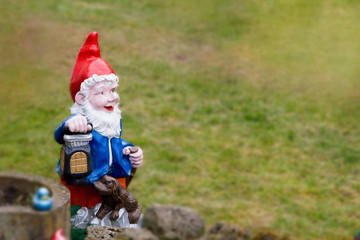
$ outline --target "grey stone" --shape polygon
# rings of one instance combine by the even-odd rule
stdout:
[[[132,228],[124,234],[124,237],[128,240],[159,240],[153,233],[148,230],[141,228]]]
[[[179,240],[186,239],[184,240],[198,239],[203,235],[205,226],[203,219],[194,211],[189,208],[185,207],[173,206],[168,206],[154,205],[147,209],[144,215],[144,227],[150,230],[162,240]]]
[[[240,229],[240,227],[235,225],[230,225],[224,222],[220,222],[218,223],[217,223],[212,227],[210,229],[207,233],[201,240],[246,240],[250,239],[250,235],[246,229]]]
[[[109,227],[92,225],[92,226],[87,227],[85,240],[96,240],[100,239],[107,240],[157,240],[159,239],[155,236],[149,231],[145,229],[137,228],[127,228]]]
[[[121,240],[125,240],[127,239],[122,236],[129,230],[126,228],[108,227],[93,225],[88,227],[87,226],[85,240],[99,240],[97,239],[110,240],[117,239]]]

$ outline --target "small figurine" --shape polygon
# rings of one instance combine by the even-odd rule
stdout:
[[[63,229],[60,229],[56,231],[52,237],[52,239],[50,240],[67,240],[63,235]]]
[[[124,207],[128,213],[128,217],[130,224],[136,224],[140,218],[141,212],[141,208],[136,199],[132,194],[124,189],[116,179],[107,175],[106,175],[95,183],[94,186],[95,190],[101,194],[103,199],[102,204],[99,210],[96,215],[99,219],[103,219],[107,213],[108,214],[111,210],[110,219],[113,221],[119,218],[119,210]]]
[[[55,139],[60,144],[65,144],[64,131],[65,125],[69,130],[69,132],[82,134],[91,133],[92,137],[88,142],[90,149],[90,155],[87,155],[87,150],[79,150],[79,154],[71,151],[63,152],[63,162],[61,158],[57,166],[57,171],[61,177],[61,182],[70,190],[71,196],[71,205],[81,205],[79,206],[90,208],[102,202],[102,196],[97,192],[93,188],[100,179],[106,175],[113,177],[125,188],[126,188],[136,168],[141,167],[143,160],[143,153],[140,147],[135,153],[128,149],[134,145],[121,138],[122,128],[121,112],[118,107],[119,103],[119,96],[116,92],[118,85],[118,78],[111,67],[105,60],[101,58],[98,42],[98,34],[95,32],[91,32],[80,50],[72,74],[70,84],[70,91],[72,99],[74,103],[70,110],[72,115],[66,119],[59,125],[55,131]],[[77,181],[71,182],[70,179],[81,175],[81,181]],[[63,172],[67,172],[66,177]],[[68,167],[64,168],[67,163]]]
[[[45,211],[50,210],[53,204],[53,201],[51,197],[50,198],[50,193],[48,189],[44,187],[40,187],[36,192],[33,198],[33,207],[37,210],[41,211]]]

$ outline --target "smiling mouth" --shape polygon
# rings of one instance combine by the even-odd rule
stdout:
[[[114,109],[114,107],[110,106],[105,106],[104,108],[109,111],[113,111]]]

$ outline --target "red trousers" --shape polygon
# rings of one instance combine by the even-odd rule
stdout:
[[[66,186],[69,190],[71,195],[71,206],[75,205],[79,205],[83,207],[91,208],[97,204],[102,202],[102,198],[100,194],[95,191],[92,186],[92,185],[81,186],[71,185],[67,185],[65,181],[66,180],[60,179],[62,184]],[[116,180],[118,180],[122,186],[126,189],[126,178],[120,178]]]

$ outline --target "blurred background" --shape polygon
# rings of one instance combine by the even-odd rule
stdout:
[[[360,126],[360,67],[360,2],[352,0],[307,1],[303,0],[221,0],[176,1],[162,0],[115,0],[93,1],[66,0],[10,1],[0,0],[0,170],[31,173],[57,179],[56,166],[61,146],[54,141],[53,131],[70,113],[68,109],[72,104],[69,89],[70,76],[79,50],[89,32],[98,31],[101,55],[112,67],[120,78],[119,92],[123,121],[123,139],[142,147],[145,154],[144,165],[138,171],[129,189],[137,198],[144,208],[154,204],[171,204],[191,207],[204,217],[208,227],[221,220],[244,227],[253,232],[268,229],[295,239],[350,239],[360,227]]]

